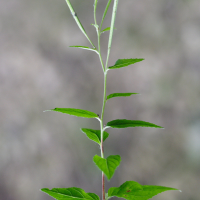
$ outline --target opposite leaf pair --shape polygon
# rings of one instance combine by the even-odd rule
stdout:
[[[170,190],[176,190],[178,189],[167,187],[159,186],[141,185],[138,183],[134,181],[127,181],[124,183],[119,187],[111,187],[106,194],[106,200],[111,199],[109,198],[116,197],[123,198],[129,200],[147,200],[160,193]],[[100,200],[99,196],[93,193],[87,193],[82,189],[80,188],[72,187],[70,188],[54,188],[51,190],[47,189],[49,188],[44,188],[40,191],[42,191],[53,197],[58,200]]]
[[[109,181],[114,174],[116,169],[120,165],[121,159],[119,155],[111,155],[104,159],[104,155],[103,146],[104,142],[109,135],[105,130],[109,128],[117,128],[140,127],[145,127],[164,128],[162,127],[148,122],[137,120],[117,119],[110,121],[104,126],[104,117],[105,105],[108,100],[115,97],[125,97],[130,96],[137,93],[113,93],[107,96],[106,95],[107,74],[109,70],[121,68],[134,64],[143,60],[143,58],[127,59],[118,59],[113,66],[108,67],[108,63],[111,47],[115,21],[117,8],[118,4],[118,0],[113,0],[113,8],[110,27],[106,28],[102,30],[102,26],[112,0],[108,0],[106,7],[104,11],[100,25],[97,24],[96,13],[97,4],[98,0],[94,0],[94,26],[96,30],[97,34],[98,47],[95,46],[90,39],[73,8],[69,0],[65,0],[70,10],[72,15],[80,29],[92,46],[93,47],[79,46],[70,46],[74,47],[92,51],[98,54],[103,71],[104,79],[104,84],[103,101],[102,108],[101,117],[95,113],[85,110],[73,108],[55,108],[48,111],[54,111],[79,117],[90,118],[96,118],[100,123],[100,130],[96,130],[85,128],[81,128],[82,132],[86,134],[88,138],[92,140],[100,145],[101,153],[101,157],[97,155],[94,156],[93,161],[102,172],[102,200],[107,200],[112,197],[116,197],[123,198],[129,200],[147,200],[151,198],[159,193],[169,190],[176,190],[178,189],[160,186],[141,185],[134,181],[128,181],[124,183],[119,187],[112,187],[108,189],[108,193],[105,192],[105,182],[104,177],[105,175]],[[54,198],[58,200],[100,200],[99,196],[93,193],[87,193],[81,188],[72,187],[70,188],[55,188],[51,190],[44,188],[41,190]],[[100,40],[100,36],[104,31],[109,32],[108,46],[106,62],[104,63],[101,55]]]

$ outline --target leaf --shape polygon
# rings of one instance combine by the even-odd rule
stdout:
[[[108,122],[106,126],[108,127],[115,128],[120,128],[135,127],[148,127],[159,128],[163,128],[163,127],[147,122],[143,121],[135,120],[118,119]]]
[[[145,185],[141,185],[138,183],[134,181],[128,181],[124,183],[119,187],[111,187],[108,191],[108,198],[110,198],[116,196],[116,197],[123,198],[129,200],[147,200],[150,198],[151,198],[156,195],[165,191],[172,190],[178,190],[178,189],[167,187],[161,186]]]
[[[82,132],[86,134],[88,138],[92,140],[100,145],[101,143],[101,132],[100,130],[96,130],[84,128],[80,129],[82,130]],[[109,135],[108,133],[104,131],[103,138],[103,140],[104,142]]]
[[[101,30],[101,34],[107,31],[110,31],[110,27],[105,28],[102,32]],[[116,29],[115,27],[114,29]]]
[[[107,159],[102,158],[97,155],[95,155],[93,159],[94,163],[97,165],[100,170],[104,172],[104,173],[107,177],[108,180],[110,180],[114,174],[115,171],[118,166],[120,165],[121,159],[119,155],[112,155],[108,157],[107,158]]]
[[[114,29],[114,27],[116,16],[118,4],[118,0],[114,0],[113,8],[112,13],[111,23],[110,28],[110,32],[109,36],[108,45],[107,54],[106,65],[105,65],[107,69],[109,57],[111,48],[112,41]],[[101,29],[101,26],[100,27]]]
[[[56,109],[47,110],[43,112],[50,111],[54,111],[63,113],[79,117],[90,118],[98,118],[98,115],[92,112],[86,110],[71,108],[54,108]]]
[[[86,50],[88,50],[96,52],[98,55],[98,51],[94,48],[94,49],[84,46],[70,46],[68,47],[73,47],[80,48]]]
[[[46,193],[50,196],[58,200],[100,200],[98,196],[96,194],[92,193],[86,193],[83,189],[74,187],[70,187],[72,188],[54,188],[51,190],[47,189],[49,188],[44,188],[40,190]]]
[[[100,32],[103,33],[110,30],[110,27],[109,27],[105,28],[105,29]]]
[[[69,0],[65,0],[70,10],[73,17],[77,24],[79,28],[91,44],[95,49],[95,47],[94,45],[88,36],[84,28],[79,19],[72,6],[70,1]]]
[[[138,93],[113,93],[107,96],[107,100],[115,97],[125,97],[130,96],[134,94],[140,94]]]
[[[103,22],[107,13],[108,10],[111,2],[113,0],[109,0],[104,11],[104,13],[102,17],[100,28],[100,31],[103,24]]]
[[[114,66],[111,66],[107,69],[113,69],[125,67],[141,61],[145,59],[141,58],[138,59],[139,58],[137,58],[135,59],[118,59],[115,64]]]

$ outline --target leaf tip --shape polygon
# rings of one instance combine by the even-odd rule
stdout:
[[[47,188],[43,188],[41,189],[39,190],[43,192],[49,189]]]
[[[42,111],[44,112],[53,111],[51,110],[44,110],[46,111]]]

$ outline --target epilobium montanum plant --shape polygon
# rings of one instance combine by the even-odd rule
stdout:
[[[108,27],[102,30],[102,26],[112,0],[108,0],[107,4],[104,11],[100,25],[97,24],[96,16],[96,12],[97,4],[98,0],[94,0],[94,24],[92,24],[95,28],[97,33],[98,43],[98,47],[95,46],[88,36],[85,30],[71,4],[69,0],[65,0],[70,10],[72,15],[80,29],[90,43],[92,47],[80,46],[70,46],[83,49],[93,51],[99,56],[99,58],[103,72],[104,78],[104,83],[103,102],[102,107],[101,116],[97,115],[97,114],[90,111],[80,109],[70,108],[55,108],[48,111],[55,111],[79,117],[90,118],[95,118],[99,121],[100,125],[100,130],[95,130],[86,128],[82,128],[81,131],[86,134],[89,139],[92,140],[100,145],[101,156],[97,155],[93,156],[93,161],[102,173],[102,200],[107,200],[115,196],[116,197],[123,198],[129,200],[147,200],[151,198],[159,193],[170,190],[177,190],[177,189],[168,187],[147,185],[141,185],[134,181],[127,181],[118,187],[110,187],[106,193],[105,188],[105,175],[109,181],[113,176],[117,168],[120,164],[121,159],[119,155],[111,155],[106,158],[104,156],[103,143],[109,135],[105,130],[109,128],[143,127],[164,128],[162,127],[148,122],[136,120],[118,119],[113,120],[109,122],[104,126],[104,114],[106,102],[110,99],[116,97],[125,97],[133,95],[138,93],[113,93],[106,96],[106,87],[107,75],[108,71],[128,66],[141,61],[145,59],[141,58],[129,59],[118,59],[114,65],[108,67],[108,62],[110,53],[115,21],[118,3],[118,0],[114,0],[113,4],[113,8],[110,27]],[[57,200],[100,200],[99,196],[93,193],[86,193],[83,189],[75,187],[69,188],[54,188],[50,190],[46,188],[40,189]],[[109,33],[106,63],[104,63],[101,55],[100,42],[100,37],[102,33],[106,32],[107,30]]]

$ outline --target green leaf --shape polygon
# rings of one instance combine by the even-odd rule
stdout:
[[[54,108],[56,109],[47,110],[43,112],[50,111],[54,111],[63,113],[79,117],[90,118],[99,118],[98,115],[92,112],[86,110],[71,108]]]
[[[105,65],[107,69],[108,63],[108,62],[110,54],[111,47],[113,35],[114,29],[115,20],[117,11],[118,4],[118,0],[114,0],[112,15],[110,28],[110,32],[109,36],[108,45],[107,54],[106,65]]]
[[[94,48],[96,47],[94,45],[88,36],[84,28],[79,19],[72,6],[70,1],[69,0],[65,0],[70,10],[72,15],[78,26],[82,32]]]
[[[113,69],[125,67],[141,61],[145,59],[141,58],[138,59],[139,58],[137,58],[135,59],[118,59],[115,64],[114,66],[111,66],[107,69]]]
[[[94,49],[84,46],[69,46],[72,47],[79,48],[92,51],[96,52],[98,55],[98,51],[94,48]]]
[[[110,31],[110,27],[105,28],[102,32],[101,30],[101,34],[107,31]],[[116,29],[115,27],[114,29]]]
[[[108,10],[111,2],[113,0],[109,0],[104,11],[104,13],[102,17],[100,28],[100,32],[103,24],[103,22],[104,20]]]
[[[115,128],[120,128],[135,127],[148,127],[159,128],[163,128],[163,127],[147,122],[143,121],[135,120],[118,119],[108,122],[106,126],[108,127]]]
[[[134,94],[140,94],[138,93],[113,93],[107,96],[107,100],[115,97],[125,97],[130,96]]]
[[[141,185],[138,183],[134,181],[128,181],[124,183],[119,187],[111,187],[108,191],[108,198],[110,198],[116,196],[116,197],[123,198],[129,200],[147,200],[150,198],[151,198],[156,195],[165,191],[172,190],[178,190],[178,189],[167,187],[161,186],[145,185]]]
[[[103,33],[107,31],[110,31],[110,27],[109,27],[105,28],[105,29],[100,32]]]
[[[100,170],[104,172],[104,173],[107,177],[108,180],[110,180],[114,174],[115,171],[118,166],[120,165],[121,159],[119,155],[112,155],[108,157],[107,158],[107,159],[102,158],[97,155],[95,155],[93,159],[94,163],[97,165]]]
[[[83,128],[82,129],[81,128],[82,132],[86,134],[88,138],[92,140],[100,145],[101,143],[101,132],[100,130],[96,130]],[[103,140],[104,141],[106,140],[109,135],[108,133],[104,131]]]
[[[98,196],[96,194],[92,193],[86,193],[83,189],[74,187],[70,187],[72,188],[54,188],[51,190],[47,189],[49,188],[44,188],[40,190],[46,193],[50,196],[58,200],[100,200]]]

